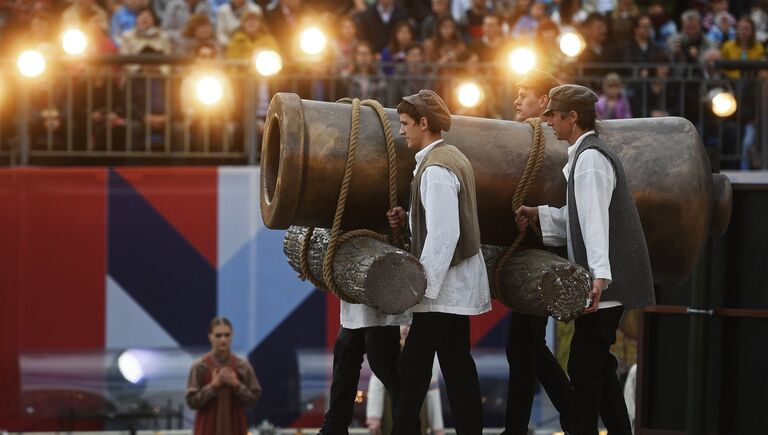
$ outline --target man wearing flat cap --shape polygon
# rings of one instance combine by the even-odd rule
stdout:
[[[546,344],[546,328],[549,317],[533,315],[511,311],[506,346],[506,353],[509,366],[509,376],[507,406],[504,435],[527,434],[536,387],[537,378],[561,416],[562,428],[567,431],[567,417],[569,400],[571,396],[571,388],[568,378],[559,363]],[[554,76],[542,70],[532,69],[518,84],[518,98],[514,101],[518,122],[531,118],[541,118],[549,102],[549,90],[561,84]]]
[[[654,303],[653,283],[646,243],[640,219],[620,161],[616,153],[597,134],[595,127],[597,97],[593,91],[579,85],[563,85],[551,89],[545,114],[558,139],[568,141],[568,161],[563,171],[567,181],[566,205],[560,208],[546,206],[518,208],[515,219],[520,230],[530,225],[538,226],[544,243],[550,246],[567,246],[569,259],[588,269],[592,279],[592,288],[583,315],[576,320],[568,364],[568,371],[573,389],[573,400],[568,422],[570,432],[581,435],[596,435],[599,414],[612,434],[631,434],[630,424],[617,373],[617,360],[610,352],[624,309],[638,308]]]
[[[423,300],[412,308],[413,315],[412,324],[398,363],[400,378],[400,399],[394,415],[393,435],[416,435],[420,433],[419,412],[430,384],[432,364],[436,352],[443,373],[457,434],[481,435],[483,426],[482,407],[477,370],[470,352],[470,335],[469,316],[481,314],[491,310],[490,293],[485,264],[480,248],[480,235],[476,205],[475,181],[471,164],[459,149],[444,142],[440,133],[451,128],[451,115],[441,97],[433,91],[423,89],[417,94],[404,97],[397,109],[400,119],[400,134],[405,137],[409,148],[417,150],[409,215],[399,206],[386,213],[392,227],[409,224],[412,236],[411,251],[422,262],[427,278],[427,288]]]

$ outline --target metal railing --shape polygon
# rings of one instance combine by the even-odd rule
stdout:
[[[368,76],[342,74],[332,65],[296,67],[291,65],[276,77],[264,78],[253,72],[247,64],[219,62],[216,66],[225,73],[224,102],[214,110],[204,110],[195,100],[194,87],[187,83],[200,67],[187,58],[134,56],[130,57],[108,56],[85,65],[62,64],[57,71],[37,80],[6,79],[0,104],[0,157],[10,164],[64,164],[201,163],[252,164],[258,162],[263,121],[271,94],[278,92],[296,92],[304,98],[331,101],[347,96],[378,99],[387,107],[395,107],[402,96],[427,88],[435,89],[444,96],[454,114],[515,119],[516,78],[498,65],[483,65],[472,71],[465,65],[424,65],[416,72],[406,70],[404,64],[384,65],[381,73]],[[721,156],[723,167],[735,169],[768,168],[768,132],[768,82],[748,73],[737,79],[722,77],[717,70],[706,71],[697,66],[669,64],[573,64],[565,71],[574,81],[600,90],[604,73],[616,71],[623,75],[624,94],[629,100],[633,117],[680,116],[687,118],[696,126],[705,145]],[[738,104],[736,114],[726,118],[717,118],[710,108],[711,91],[717,88],[732,92]],[[457,90],[459,83],[472,80],[484,91],[484,98],[476,108],[463,107],[458,101]]]

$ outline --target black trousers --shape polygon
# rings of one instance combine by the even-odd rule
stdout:
[[[569,421],[571,433],[578,435],[597,435],[598,414],[602,417],[610,435],[630,435],[631,429],[627,409],[617,371],[617,360],[610,352],[610,347],[616,342],[616,331],[623,313],[623,306],[599,310],[595,313],[580,316],[575,322],[575,330],[571,344],[568,371],[573,388],[573,406]]]
[[[564,430],[568,430],[567,419],[571,394],[571,386],[567,376],[546,344],[546,328],[548,317],[530,315],[512,312],[510,318],[506,348],[506,352],[509,368],[508,394],[504,435],[527,434],[536,385],[537,378],[561,416],[561,423]]]
[[[446,387],[451,410],[454,418],[456,432],[460,435],[481,435],[483,426],[483,414],[477,369],[470,353],[470,329],[468,316],[442,313],[414,313],[412,324],[398,363],[400,378],[400,399],[395,411],[393,435],[420,435],[419,413],[430,383],[435,353],[438,357]]]
[[[334,345],[333,374],[330,392],[330,401],[320,433],[327,435],[346,435],[352,420],[353,409],[364,355],[367,354],[371,369],[389,391],[394,405],[397,401],[400,384],[397,369],[397,363],[400,352],[400,334],[398,325],[355,329],[341,328]]]

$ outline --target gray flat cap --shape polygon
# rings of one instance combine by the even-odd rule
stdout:
[[[403,100],[414,105],[419,114],[426,118],[431,126],[439,128],[444,131],[449,131],[451,124],[451,114],[444,101],[438,94],[431,90],[426,90],[422,89],[416,94],[404,97]]]
[[[593,91],[586,87],[572,84],[567,84],[552,88],[549,93],[549,103],[547,108],[544,113],[545,116],[549,116],[555,111],[565,112],[576,111],[595,111],[595,104],[598,100],[598,96]]]

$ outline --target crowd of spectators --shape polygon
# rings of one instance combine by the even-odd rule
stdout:
[[[288,71],[336,78],[333,85],[310,83],[298,90],[307,98],[326,99],[341,95],[390,101],[428,86],[442,92],[456,112],[484,116],[501,116],[500,101],[495,101],[493,88],[501,80],[514,81],[502,66],[510,49],[519,46],[533,47],[538,55],[538,66],[566,81],[580,81],[602,92],[601,115],[605,118],[669,115],[696,117],[699,90],[689,84],[674,86],[675,78],[741,78],[740,70],[719,71],[712,66],[716,60],[764,60],[768,35],[768,1],[685,0],[679,1],[599,0],[139,0],[20,0],[0,2],[0,49],[7,56],[21,45],[55,45],[58,31],[68,26],[79,26],[92,35],[92,51],[97,53],[198,55],[202,51],[220,60],[249,60],[256,51],[267,49],[279,51]],[[305,58],[298,45],[299,30],[310,24],[319,25],[330,36],[330,46],[319,65],[298,68]],[[485,104],[471,109],[460,107],[447,79],[487,76]],[[559,50],[558,35],[571,31],[581,33],[586,47],[575,59],[568,58]]]

